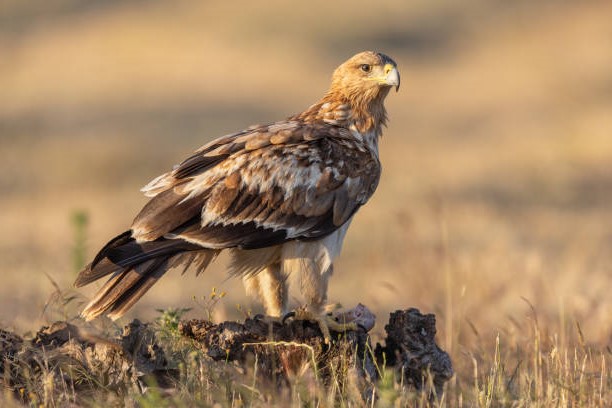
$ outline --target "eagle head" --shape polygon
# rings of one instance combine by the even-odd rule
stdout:
[[[348,97],[357,94],[374,98],[383,92],[385,97],[390,88],[395,87],[398,91],[400,84],[400,76],[397,68],[397,64],[391,58],[384,54],[371,51],[365,51],[355,55],[339,66],[333,73],[331,89],[343,93]]]
[[[396,62],[385,54],[371,51],[365,51],[355,55],[343,63],[334,71],[330,88],[327,99],[333,99],[343,101],[349,104],[356,118],[365,130],[373,126],[385,123],[386,115],[383,103],[390,89],[394,86],[398,91],[400,84],[400,77]]]

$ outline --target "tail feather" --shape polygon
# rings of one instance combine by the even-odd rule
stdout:
[[[151,242],[138,243],[130,236],[129,231],[114,238],[100,251],[92,263],[85,267],[79,274],[75,282],[77,288],[111,274],[109,279],[85,308],[81,315],[87,320],[91,320],[105,313],[113,319],[119,318],[154,285],[165,272],[172,267],[181,265],[194,263],[198,268],[197,274],[205,269],[216,256],[219,251],[204,248],[180,239],[167,239],[161,238]]]
[[[168,261],[165,259],[152,259],[134,267],[123,270],[110,278],[86,307],[81,314],[87,320],[91,320],[103,314],[108,314],[111,318],[115,319],[119,317],[132,305],[165,273],[166,269],[162,267]]]
[[[130,230],[114,238],[102,248],[95,258],[93,262],[85,267],[79,274],[75,282],[75,287],[81,287],[105,276],[125,268],[140,264],[150,259],[158,257],[172,256],[187,251],[195,251],[203,249],[201,246],[184,241],[180,239],[167,239],[161,238],[154,241],[139,243],[130,236]]]
[[[108,317],[115,320],[122,316],[153,286],[166,271],[168,269],[167,260],[162,260],[161,262],[157,262],[149,267],[149,271],[146,278],[140,279],[136,282],[115,301],[107,313]]]
[[[185,274],[188,269],[193,266],[192,270],[195,270],[196,276],[199,276],[216,257],[220,252],[220,250],[207,249],[207,250],[194,251],[190,252],[184,252],[176,255],[169,260],[168,268],[182,268],[181,274]]]
[[[127,230],[109,241],[98,253],[94,259],[91,264],[93,266],[97,265],[106,255],[106,254],[110,249],[118,247],[129,242],[133,240],[131,236],[131,230]]]

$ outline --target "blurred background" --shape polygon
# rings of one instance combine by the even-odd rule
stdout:
[[[325,93],[332,70],[355,52],[370,49],[384,52],[398,61],[403,87],[386,99],[390,121],[380,146],[384,171],[378,192],[354,219],[329,290],[330,299],[351,307],[362,301],[385,322],[389,311],[412,306],[437,314],[440,344],[454,355],[492,341],[499,331],[517,340],[528,334],[523,328],[535,319],[543,332],[563,338],[572,336],[578,322],[587,341],[609,345],[612,332],[612,1],[382,1],[362,3],[313,0],[308,2],[190,1],[98,1],[52,0],[41,2],[4,0],[0,12],[0,326],[26,331],[58,318],[73,317],[99,284],[78,291],[71,288],[78,264],[90,260],[107,240],[128,227],[145,200],[138,189],[209,140],[253,124],[279,120],[307,107]],[[241,318],[246,310],[261,311],[258,305],[245,297],[240,281],[226,279],[223,256],[201,277],[170,272],[124,318],[154,319],[159,308],[193,308],[188,316],[204,316],[213,287],[228,294],[214,307],[215,319]]]

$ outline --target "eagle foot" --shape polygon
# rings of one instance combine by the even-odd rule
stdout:
[[[346,322],[340,323],[330,314],[323,314],[323,315],[315,313],[304,308],[299,308],[284,315],[282,319],[283,325],[288,318],[292,318],[296,320],[304,320],[317,323],[324,338],[325,344],[329,344],[331,339],[330,330],[336,332],[342,332],[358,330],[359,326],[356,322]]]

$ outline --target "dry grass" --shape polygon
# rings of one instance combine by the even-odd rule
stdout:
[[[510,5],[476,0],[466,2],[386,1],[368,8],[342,2],[244,4],[213,2],[88,2],[58,0],[46,2],[45,9],[10,0],[0,13],[0,213],[1,325],[27,331],[64,314],[75,316],[76,303],[40,314],[54,289],[47,274],[65,291],[73,281],[71,213],[84,209],[91,221],[87,232],[89,255],[115,233],[125,228],[144,201],[137,189],[207,140],[250,124],[276,119],[304,108],[322,93],[332,68],[355,51],[372,47],[395,57],[402,74],[402,91],[389,97],[390,126],[382,142],[383,179],[376,195],[354,220],[330,288],[330,298],[352,307],[360,300],[382,317],[394,309],[412,306],[438,314],[440,344],[452,355],[457,374],[444,400],[449,406],[605,406],[611,404],[612,274],[612,30],[608,17],[612,12],[609,2],[514,2]],[[257,307],[246,300],[239,282],[226,279],[221,261],[203,278],[168,275],[127,317],[155,318],[155,308],[194,307],[193,315],[205,312],[189,299],[215,286],[229,293],[215,308],[216,318],[239,318],[243,310]],[[407,402],[391,380],[381,397]]]

